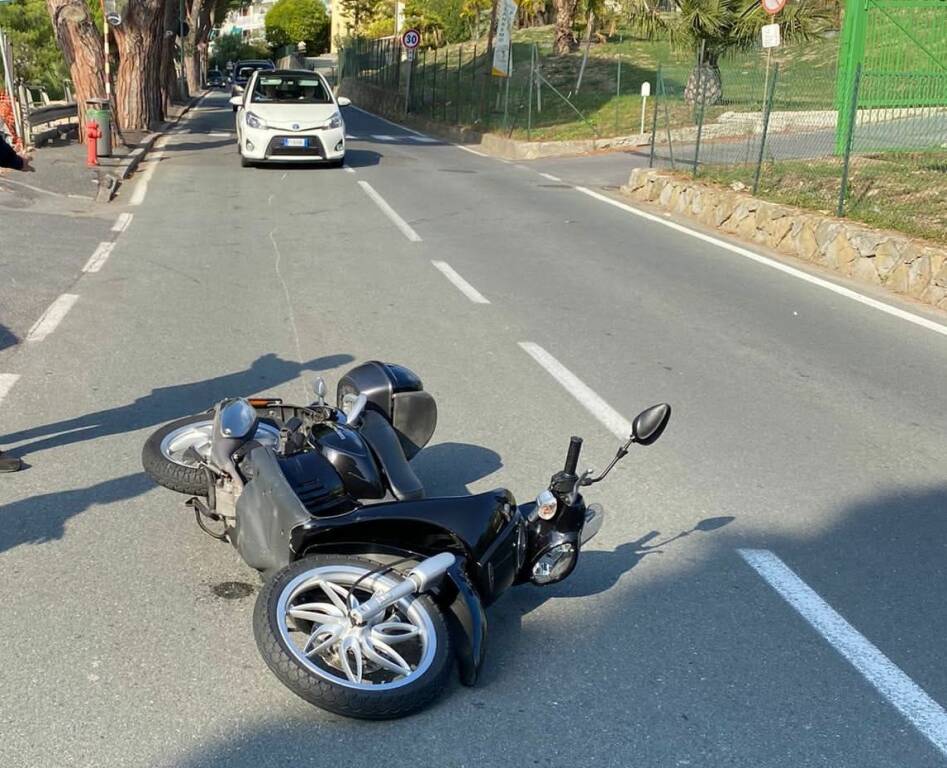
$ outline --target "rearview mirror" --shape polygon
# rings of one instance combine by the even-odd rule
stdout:
[[[351,106],[351,100],[347,97],[341,96],[337,98],[337,102],[340,107],[344,107]]]
[[[634,420],[632,428],[632,437],[637,444],[650,445],[658,439],[666,428],[671,412],[671,406],[665,403],[653,406],[640,413]]]
[[[230,98],[229,102],[232,106],[237,107],[241,107],[243,104],[243,96],[235,96]]]

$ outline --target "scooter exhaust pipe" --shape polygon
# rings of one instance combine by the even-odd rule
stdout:
[[[362,625],[398,601],[417,593],[422,593],[439,580],[455,562],[455,556],[450,553],[440,553],[421,562],[408,573],[403,581],[387,590],[376,595],[350,611],[351,618],[355,624]]]

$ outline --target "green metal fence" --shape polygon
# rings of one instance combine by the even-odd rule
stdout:
[[[853,91],[856,72],[860,69],[863,77],[859,90],[858,107],[863,109],[940,107],[947,103],[947,2],[943,0],[847,0],[842,34],[836,94],[836,106],[843,111],[837,133],[837,150],[842,152],[851,116],[845,108]]]
[[[907,100],[897,107],[876,105],[863,94],[877,93],[882,86],[901,93],[916,87],[913,73],[880,73],[857,66],[850,88],[837,108],[838,93],[825,82],[835,74],[823,71],[821,83],[813,72],[802,77],[787,64],[791,57],[767,65],[767,53],[760,51],[736,54],[720,61],[718,74],[723,95],[712,104],[706,99],[688,99],[685,85],[694,72],[694,65],[663,63],[658,72],[651,164],[699,176],[786,203],[855,218],[877,226],[898,229],[935,240],[947,241],[947,97],[922,104]]]

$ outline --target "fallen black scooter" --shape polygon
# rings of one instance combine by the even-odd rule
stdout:
[[[582,439],[572,436],[564,466],[534,501],[518,506],[508,489],[461,497],[427,498],[408,461],[429,442],[436,424],[436,403],[415,374],[401,366],[372,362],[353,368],[339,382],[336,408],[325,404],[325,383],[317,379],[315,403],[305,407],[288,405],[277,399],[227,399],[210,411],[167,424],[149,438],[143,450],[143,467],[161,485],[193,495],[188,502],[203,530],[233,544],[248,564],[264,573],[265,583],[256,602],[253,624],[258,647],[269,668],[292,691],[317,706],[346,716],[375,719],[400,717],[426,706],[441,692],[457,658],[463,684],[474,685],[483,659],[486,624],[484,609],[511,586],[529,581],[542,586],[563,580],[574,570],[582,547],[602,527],[603,507],[585,502],[580,489],[601,481],[634,444],[649,445],[659,438],[668,423],[671,407],[663,403],[645,410],[634,421],[632,434],[600,475],[577,471]]]

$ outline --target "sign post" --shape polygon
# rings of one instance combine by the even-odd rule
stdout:
[[[406,49],[408,65],[408,70],[406,80],[405,105],[405,115],[410,111],[411,81],[412,74],[416,52],[421,40],[420,32],[416,29],[409,29],[404,32],[401,37],[401,44]]]
[[[499,77],[509,77],[511,73],[511,32],[518,8],[514,0],[499,0],[496,35],[494,42],[494,51],[491,75]]]

